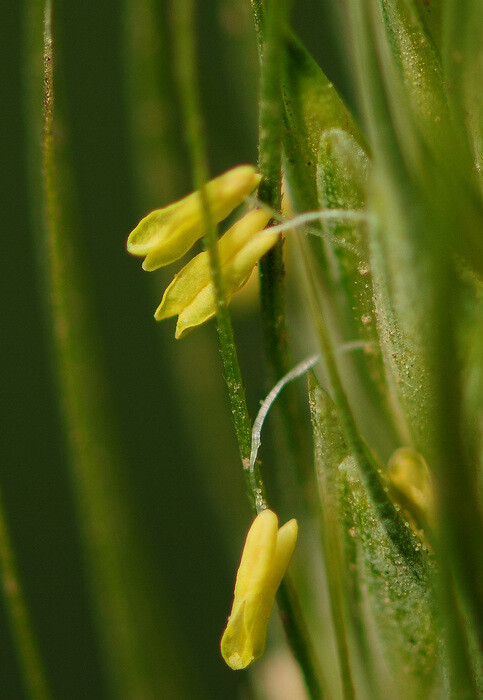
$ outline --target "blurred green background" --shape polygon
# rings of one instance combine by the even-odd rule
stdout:
[[[179,342],[174,340],[174,323],[155,324],[152,315],[173,269],[150,276],[125,251],[125,237],[145,213],[189,192],[191,179],[172,77],[168,26],[169,2],[71,0],[54,4],[57,100],[64,116],[63,142],[72,168],[72,191],[83,259],[101,333],[106,385],[113,409],[113,429],[121,456],[130,505],[157,582],[166,653],[159,658],[160,673],[166,676],[166,697],[231,698],[248,693],[246,674],[228,671],[219,656],[218,643],[230,606],[237,561],[250,518],[228,406],[213,323]],[[101,698],[109,696],[89,599],[76,515],[46,307],[42,263],[43,251],[35,180],[41,172],[29,172],[29,140],[32,128],[26,100],[27,31],[28,3],[11,3],[2,7],[1,78],[2,129],[1,134],[4,249],[2,253],[2,350],[1,489],[21,576],[54,694],[58,698]],[[200,77],[212,175],[238,164],[256,162],[258,69],[255,38],[248,0],[198,1]],[[346,66],[335,42],[334,19],[319,1],[294,2],[293,23],[325,70],[350,101]],[[268,389],[256,301],[235,304],[234,322],[252,415]],[[0,613],[0,697],[25,697],[3,603]],[[135,100],[145,81],[159,101]],[[143,60],[149,61],[154,56],[154,73],[143,73]],[[270,463],[269,448],[263,456]]]

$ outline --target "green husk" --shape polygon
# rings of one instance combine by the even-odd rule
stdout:
[[[430,581],[430,561],[416,536],[414,546],[421,554],[425,566],[416,571],[389,535],[380,512],[363,482],[357,461],[348,448],[335,405],[313,376],[308,384],[314,434],[316,469],[323,516],[323,533],[333,614],[339,616],[334,622],[339,639],[339,648],[346,648],[349,656],[346,665],[359,670],[356,688],[362,682],[392,697],[429,697],[437,681],[438,647],[433,611],[433,593]]]

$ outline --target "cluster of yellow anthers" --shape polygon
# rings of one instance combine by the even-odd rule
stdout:
[[[127,243],[127,249],[131,254],[145,257],[142,267],[148,272],[178,260],[192,247],[195,242],[206,234],[205,219],[200,195],[198,191],[166,207],[154,211],[147,215],[130,234]],[[212,318],[216,313],[215,294],[211,279],[208,253],[203,252],[192,259],[175,277],[166,290],[160,304],[155,313],[156,321],[178,315],[175,337],[180,338],[189,330]],[[278,233],[256,236],[267,224],[271,216],[267,211],[255,209],[248,212],[222,236],[218,243],[220,260],[227,301],[246,283],[259,259],[274,245],[278,237]],[[259,185],[260,177],[253,166],[246,165],[235,168],[210,181],[205,188],[210,210],[211,221],[216,224],[225,219]]]
[[[264,652],[267,627],[277,590],[292,558],[297,539],[298,531],[297,521],[292,519],[278,530],[278,519],[273,511],[267,509],[260,512],[254,521],[248,533],[236,579],[233,604],[230,616],[221,641],[221,652],[226,663],[234,670],[244,669]]]

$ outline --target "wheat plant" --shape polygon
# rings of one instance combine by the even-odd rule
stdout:
[[[25,520],[24,489],[43,489],[33,471],[15,482],[4,469],[0,507],[0,550],[6,635],[2,697],[55,698],[361,698],[479,698],[481,691],[483,580],[481,477],[483,454],[483,249],[482,148],[483,2],[471,0],[320,0],[324,27],[299,23],[303,0],[221,0],[215,2],[131,0],[103,5],[27,0],[18,19],[23,47],[19,90],[31,250],[25,256],[37,268],[35,309],[44,319],[39,336],[49,360],[33,359],[55,389],[59,408],[27,419],[47,440],[44,458],[34,442],[24,458],[40,464],[52,486]],[[331,60],[316,61],[318,41],[337,47]],[[38,556],[31,551],[36,529],[40,534]],[[144,274],[124,250],[143,259]]]

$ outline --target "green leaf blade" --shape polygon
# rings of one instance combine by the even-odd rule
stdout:
[[[351,666],[364,669],[358,682],[368,685],[371,693],[392,693],[391,697],[408,697],[397,692],[402,689],[413,697],[429,697],[439,682],[439,648],[435,628],[430,560],[421,543],[415,539],[415,545],[426,564],[416,573],[412,561],[406,559],[390,533],[362,479],[356,458],[350,454],[334,404],[312,376],[308,385],[314,432],[316,467],[325,527],[324,538],[331,597],[341,592],[342,599],[332,612],[343,610],[343,637],[349,640]],[[341,633],[339,622],[335,629]]]

